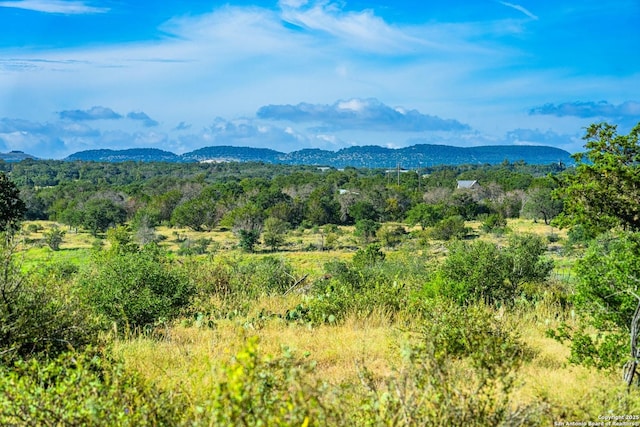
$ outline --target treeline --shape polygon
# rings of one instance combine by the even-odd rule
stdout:
[[[106,231],[109,227],[128,222],[136,229],[164,225],[187,227],[199,231],[222,227],[253,233],[262,229],[265,222],[283,227],[320,226],[327,224],[349,225],[364,221],[382,222],[402,221],[427,227],[454,216],[468,221],[483,215],[496,215],[500,218],[513,218],[522,215],[547,221],[561,211],[562,204],[550,196],[556,185],[550,176],[562,172],[565,167],[556,164],[544,166],[505,162],[499,166],[481,165],[444,166],[420,169],[416,171],[345,168],[341,169],[249,163],[188,164],[128,162],[118,163],[43,161],[29,159],[18,163],[0,163],[0,167],[20,189],[21,197],[27,207],[25,218],[31,220],[54,220],[75,228],[81,227],[95,234]],[[457,189],[457,180],[477,180],[479,184],[470,189]]]

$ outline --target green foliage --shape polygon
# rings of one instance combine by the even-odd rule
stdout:
[[[403,237],[406,233],[406,231],[404,227],[400,225],[394,225],[384,224],[377,230],[376,235],[377,239],[385,246],[389,248],[393,247],[397,245],[402,241]]]
[[[339,223],[340,204],[335,200],[333,189],[328,184],[324,184],[317,187],[308,197],[305,216],[312,224],[317,225],[334,224]]]
[[[381,224],[372,220],[368,219],[361,219],[356,222],[355,226],[355,230],[354,234],[362,238],[362,240],[366,243],[370,242],[375,235],[378,230],[381,226]]]
[[[63,229],[62,231],[58,226],[53,226],[48,230],[43,233],[44,242],[54,251],[58,251],[66,233]]]
[[[20,192],[14,183],[9,179],[5,173],[0,172],[0,233],[9,230],[15,230],[26,211],[26,205],[20,197]]]
[[[506,219],[502,215],[498,213],[494,213],[487,216],[483,222],[481,226],[482,230],[488,233],[493,233],[500,234],[504,233],[507,223]]]
[[[568,245],[572,247],[579,246],[586,246],[592,240],[596,237],[595,233],[590,229],[580,224],[578,224],[571,227],[567,233],[568,241],[567,240]]]
[[[378,244],[370,244],[364,249],[359,249],[354,255],[353,259],[353,263],[356,268],[361,268],[369,266],[373,266],[379,263],[384,261],[386,256]]]
[[[444,218],[444,205],[432,205],[424,203],[417,204],[407,212],[407,216],[406,220],[409,225],[412,226],[419,224],[423,230],[428,227],[435,225],[436,223]]]
[[[619,330],[615,331],[599,331],[594,334],[589,334],[583,325],[573,328],[564,323],[558,329],[546,331],[548,336],[562,343],[567,340],[570,342],[571,352],[569,358],[569,363],[600,369],[615,369],[620,368],[629,357],[630,349],[629,334],[624,331]]]
[[[176,268],[169,264],[165,254],[152,244],[133,254],[125,252],[105,253],[98,253],[91,269],[85,272],[79,283],[85,297],[93,307],[109,321],[115,323],[121,331],[127,327],[134,328],[145,327],[159,321],[172,319],[186,306],[193,291],[193,287],[187,277]]]
[[[313,380],[311,375],[315,369],[315,362],[296,359],[291,351],[284,347],[282,356],[270,358],[260,355],[256,338],[251,338],[246,341],[244,348],[238,352],[230,363],[224,363],[220,369],[222,379],[216,384],[209,400],[196,409],[201,414],[198,418],[210,425],[249,426],[276,426],[338,425],[343,417],[336,409],[336,398],[330,391],[329,386],[317,380]]]
[[[126,212],[123,207],[108,199],[96,198],[88,201],[84,204],[81,213],[81,225],[88,230],[95,236],[100,232],[104,232],[110,227],[116,226],[124,223],[126,219]]]
[[[237,292],[242,292],[247,296],[253,298],[262,295],[281,294],[288,290],[295,281],[294,272],[292,266],[284,258],[273,256],[267,256],[258,258],[248,257],[237,263],[233,271],[234,277],[232,284]]]
[[[237,232],[239,239],[239,246],[246,252],[254,252],[255,245],[259,243],[260,235],[260,231],[255,229],[250,230],[240,229]]]
[[[577,163],[575,174],[566,174],[560,182],[561,186],[555,194],[565,201],[564,211],[559,217],[557,222],[563,226],[581,224],[598,232],[606,231],[617,226],[632,230],[640,230],[640,147],[638,139],[640,132],[640,123],[634,127],[628,135],[617,135],[617,126],[604,123],[590,125],[585,136],[587,151],[573,156]]]
[[[522,291],[521,285],[528,282],[539,283],[545,280],[553,267],[553,263],[549,260],[542,257],[545,249],[544,242],[539,237],[532,235],[513,236],[508,247],[502,249],[492,243],[479,240],[471,243],[457,242],[451,246],[449,254],[440,268],[440,276],[443,280],[441,292],[445,295],[454,299],[460,303],[483,301],[490,303],[511,303]]]
[[[536,220],[542,218],[545,224],[549,225],[551,220],[561,213],[563,209],[563,202],[555,197],[551,188],[545,187],[531,189],[527,194],[525,203],[523,204],[522,213],[524,217]]]
[[[199,255],[206,254],[208,248],[212,241],[212,239],[208,238],[200,238],[195,240],[188,239],[181,243],[177,253],[180,255]]]
[[[86,425],[97,426],[139,426],[178,425],[185,411],[185,402],[174,395],[162,392],[142,379],[139,374],[126,370],[121,363],[92,352],[75,352],[63,354],[49,361],[30,360],[17,362],[11,366],[0,366],[0,425],[75,426]]]
[[[377,207],[368,201],[364,201],[360,200],[351,205],[348,210],[349,216],[355,221],[363,220],[367,220],[378,221],[380,216]]]
[[[274,217],[270,217],[265,220],[263,228],[263,240],[265,244],[270,247],[274,252],[279,247],[283,245],[285,241],[285,237],[286,233],[289,228],[289,224],[283,220],[279,218]]]
[[[515,407],[509,400],[515,386],[515,373],[526,356],[527,350],[514,332],[495,320],[493,313],[481,305],[465,309],[446,303],[435,301],[424,306],[425,325],[418,333],[418,342],[404,347],[402,365],[390,375],[381,379],[376,378],[364,368],[360,374],[365,392],[361,397],[359,411],[354,415],[360,425],[370,425],[481,426],[510,425],[532,425],[539,414],[529,408]],[[462,368],[461,360],[471,366]]]
[[[171,223],[178,226],[188,227],[196,231],[200,231],[204,228],[210,229],[216,225],[216,210],[215,203],[211,200],[205,197],[199,197],[187,201],[177,206],[173,211],[171,218]]]
[[[43,355],[54,356],[71,348],[79,348],[96,341],[96,328],[91,313],[78,297],[66,279],[68,275],[63,273],[53,264],[46,266],[40,271],[28,274],[21,271],[21,267],[16,258],[16,244],[11,237],[0,234],[0,329],[0,362],[12,360],[16,358]]]
[[[108,230],[105,237],[110,244],[110,252],[121,254],[134,254],[138,252],[139,246],[134,241],[133,236],[130,230],[127,226],[119,225]]]
[[[640,233],[620,233],[618,234],[606,234],[598,238],[591,243],[583,258],[578,261],[575,269],[579,280],[576,284],[574,303],[579,311],[592,317],[598,329],[607,330],[611,324],[628,331],[638,301],[633,294],[640,295]]]
[[[447,241],[455,238],[456,239],[463,238],[469,232],[469,228],[466,227],[463,217],[459,216],[450,216],[440,221],[431,229],[430,234],[431,237],[437,240],[442,240]]]
[[[543,238],[537,235],[531,234],[519,234],[510,237],[508,247],[503,250],[509,261],[509,272],[507,277],[508,281],[516,286],[519,286],[525,283],[543,283],[548,277],[553,268],[553,261],[543,256],[546,251],[547,245]]]

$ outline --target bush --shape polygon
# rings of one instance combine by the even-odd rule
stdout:
[[[507,221],[502,215],[498,213],[494,213],[487,216],[483,222],[481,226],[482,230],[488,233],[504,234],[507,225]]]
[[[109,321],[116,323],[121,330],[125,327],[138,328],[150,325],[161,320],[169,320],[176,316],[182,308],[186,306],[193,291],[193,287],[188,278],[177,269],[170,266],[165,255],[153,244],[136,253],[106,253],[98,254],[92,270],[86,272],[79,282],[85,296],[91,305]]]
[[[161,392],[141,379],[137,373],[125,370],[122,363],[95,353],[65,353],[50,361],[39,361],[35,359],[17,362],[11,367],[0,366],[0,425],[30,425],[55,426],[59,425],[130,426],[179,425],[186,408],[185,402],[171,394]]]
[[[285,347],[281,356],[273,358],[268,358],[260,355],[257,340],[251,337],[230,363],[224,363],[220,369],[221,380],[215,384],[210,399],[196,410],[203,415],[195,418],[196,424],[203,421],[208,425],[218,425],[271,426],[342,425],[342,416],[336,405],[338,401],[327,385],[313,378],[315,363],[298,359]]]
[[[178,255],[199,255],[206,254],[209,246],[213,239],[207,238],[200,238],[193,241],[188,239],[180,244],[178,251]]]
[[[493,312],[486,307],[476,306],[466,309],[446,302],[432,301],[423,305],[425,321],[424,327],[416,333],[418,341],[406,346],[403,350],[403,361],[399,368],[385,378],[375,378],[366,368],[361,370],[360,375],[364,388],[358,410],[353,416],[357,425],[385,425],[468,426],[531,425],[538,420],[539,414],[534,408],[517,407],[509,400],[515,385],[515,373],[527,355],[528,350],[520,341],[517,335],[496,320]]]
[[[71,348],[80,348],[97,341],[97,329],[90,310],[81,302],[68,281],[67,268],[58,269],[52,264],[38,272],[23,273],[19,265],[15,262],[12,243],[2,238],[3,243],[0,249],[1,264],[0,269],[0,324],[0,361],[8,362],[17,358],[43,355],[52,357]]]
[[[492,243],[483,241],[475,241],[471,243],[458,242],[451,246],[449,254],[440,268],[439,273],[443,280],[441,292],[445,295],[461,303],[483,300],[489,303],[506,303],[511,302],[521,293],[523,283],[539,283],[545,280],[553,267],[552,261],[542,257],[545,250],[545,245],[540,237],[532,235],[523,235],[511,237],[509,247],[502,249]]]
[[[640,233],[605,234],[591,243],[583,258],[578,261],[575,268],[578,279],[576,285],[574,301],[576,307],[580,312],[593,318],[594,325],[597,329],[604,330],[609,329],[611,325],[628,330],[638,301],[631,293],[640,294]]]
[[[47,231],[43,233],[44,242],[54,251],[58,251],[66,233],[63,229],[62,231],[58,226],[54,226]]]
[[[571,349],[569,363],[602,369],[620,368],[629,357],[630,353],[630,346],[628,333],[622,331],[608,332],[601,332],[594,334],[588,334],[583,326],[572,328],[566,324],[562,324],[558,329],[546,331],[548,336],[560,342],[569,341]]]
[[[470,230],[465,226],[465,222],[462,216],[452,216],[444,219],[439,222],[431,229],[430,234],[433,239],[447,241],[456,238],[463,238]]]
[[[405,227],[398,225],[390,225],[386,224],[377,230],[376,236],[383,245],[389,248],[393,247],[397,245],[401,242],[403,237],[406,233]]]
[[[353,263],[354,267],[359,268],[368,267],[376,265],[376,264],[384,261],[386,256],[378,244],[370,244],[364,249],[359,249],[355,254],[353,258]]]

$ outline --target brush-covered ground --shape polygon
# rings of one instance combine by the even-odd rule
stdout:
[[[25,380],[4,381],[4,389],[15,393],[1,402],[6,405],[27,405],[2,419],[17,424],[46,420],[48,411],[52,425],[95,423],[122,425],[566,425],[604,425],[608,422],[631,423],[610,425],[640,425],[640,393],[634,388],[628,390],[621,378],[621,369],[599,369],[569,363],[570,343],[551,338],[548,331],[582,324],[571,303],[574,261],[580,256],[580,248],[568,250],[566,232],[526,220],[509,220],[507,230],[498,234],[481,231],[481,223],[468,222],[467,245],[482,240],[500,249],[509,247],[512,236],[530,233],[545,239],[544,259],[555,263],[548,277],[535,283],[520,283],[514,297],[499,303],[479,300],[467,305],[448,294],[448,282],[441,268],[453,250],[451,244],[431,239],[416,228],[391,247],[382,247],[367,260],[356,259],[368,245],[348,227],[288,231],[285,243],[275,251],[260,244],[250,255],[237,249],[238,238],[230,231],[194,232],[190,230],[158,227],[159,247],[171,252],[169,263],[188,277],[197,290],[174,318],[157,320],[151,327],[140,328],[114,321],[112,330],[103,331],[95,353],[108,354],[112,364],[92,368],[96,356],[23,368],[27,376],[59,369],[72,381],[61,387],[60,379],[35,381],[39,388]],[[29,272],[53,263],[77,266],[69,281],[72,287],[86,279],[97,253],[109,251],[109,242],[99,246],[90,234],[67,229],[57,252],[39,243],[54,223],[38,222],[26,235],[20,254],[22,271]],[[78,418],[60,416],[60,400],[76,400]],[[116,415],[105,416],[99,395],[110,396]],[[100,381],[84,383],[79,365],[86,370],[100,373]],[[181,255],[197,241],[203,247],[202,254]],[[21,398],[18,391],[32,386],[41,391]]]

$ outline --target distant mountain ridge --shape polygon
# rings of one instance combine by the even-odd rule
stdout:
[[[0,159],[5,161],[8,162],[17,162],[21,161],[25,159],[36,159],[35,157],[29,154],[27,154],[21,151],[11,151],[7,153],[0,153]]]
[[[507,161],[512,162],[523,161],[529,164],[573,163],[570,153],[558,148],[546,146],[506,145],[467,147],[459,147],[443,145],[420,144],[402,148],[394,149],[377,146],[354,146],[334,151],[318,149],[303,149],[289,153],[283,153],[272,149],[247,147],[219,146],[204,147],[181,155],[162,150],[150,148],[141,148],[122,150],[88,150],[75,153],[64,159],[71,161],[75,160],[107,162],[137,161],[150,162],[259,162],[281,164],[293,164],[327,166],[342,168],[348,166],[374,168],[384,168],[400,166],[406,169],[439,165],[480,164],[498,164]]]

